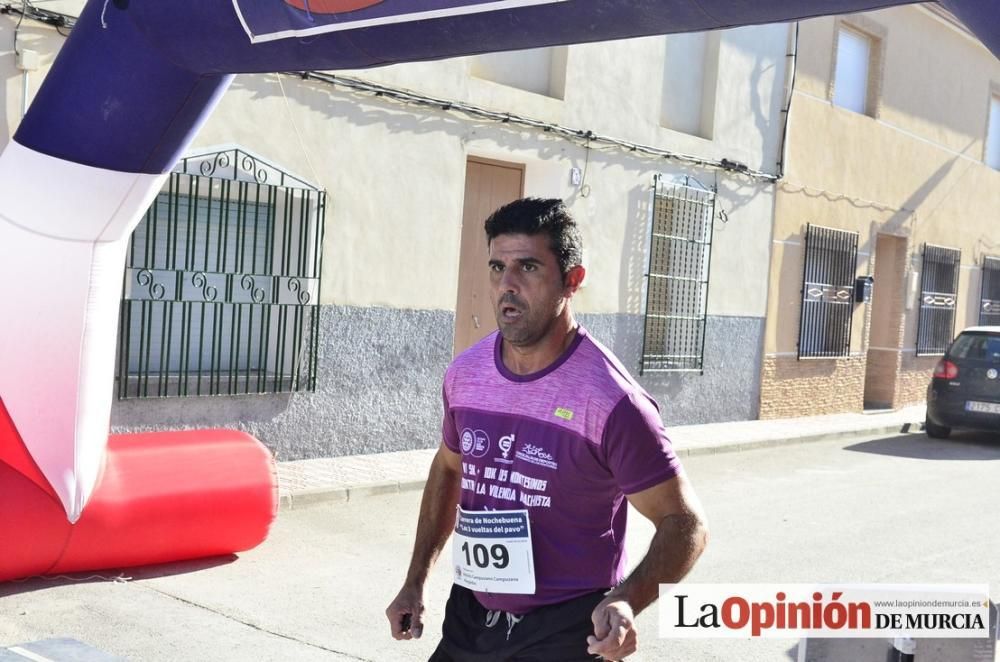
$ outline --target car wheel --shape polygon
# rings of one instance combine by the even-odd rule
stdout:
[[[949,437],[952,431],[950,427],[938,425],[934,423],[929,419],[925,419],[925,431],[928,436],[934,438],[939,438],[943,439]]]

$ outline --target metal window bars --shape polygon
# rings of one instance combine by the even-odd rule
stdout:
[[[120,323],[116,378],[118,399],[202,395],[224,395],[315,390],[319,323],[319,301],[325,192],[241,150],[233,149],[183,158],[132,235],[127,255]]]
[[[925,244],[923,251],[920,300],[916,352],[918,356],[944,354],[953,338],[961,255],[961,250],[951,248]]]
[[[798,347],[798,358],[828,358],[849,356],[854,306],[854,285],[858,246],[858,233],[807,224],[806,232]]]
[[[647,272],[645,276],[644,303],[645,318],[640,374],[648,372],[703,372],[709,277],[716,193],[687,176],[683,184],[668,181],[659,173],[654,179]]]
[[[978,325],[1000,326],[1000,257],[992,256],[985,256],[983,261],[979,312]]]

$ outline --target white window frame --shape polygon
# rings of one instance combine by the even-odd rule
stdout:
[[[860,114],[872,115],[871,100],[871,93],[874,53],[878,46],[874,37],[843,23],[838,30],[837,36],[836,59],[832,100],[835,105]],[[855,47],[865,46],[863,54],[859,52]],[[863,71],[856,70],[863,64]],[[858,85],[863,86],[859,95]]]
[[[988,109],[987,126],[984,149],[984,163],[988,166],[996,170],[1000,170],[1000,92],[995,91],[990,94],[990,101]]]

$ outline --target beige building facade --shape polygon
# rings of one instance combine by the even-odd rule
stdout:
[[[777,186],[761,390],[761,418],[894,408],[923,401],[931,373],[948,341],[964,327],[991,322],[991,292],[982,290],[985,275],[994,273],[1000,251],[1000,171],[988,163],[992,147],[1000,138],[988,129],[1000,87],[1000,62],[951,16],[928,6],[906,6],[858,15],[815,19],[801,23],[797,72],[788,138],[785,177]],[[870,300],[855,295],[857,278],[874,277]]]
[[[581,226],[588,275],[573,307],[590,334],[611,348],[656,400],[669,424],[757,418],[775,185],[788,83],[790,26],[770,25],[707,33],[653,37],[312,75],[241,75],[236,78],[134,236],[123,289],[113,430],[126,431],[218,426],[245,429],[286,459],[427,448],[440,442],[441,378],[453,355],[493,329],[482,225],[488,211],[520,195],[562,198]],[[24,80],[13,52],[4,53],[8,136],[16,129],[22,100],[31,98],[64,39],[57,31],[26,16],[18,31],[18,48],[36,51],[38,64]],[[10,45],[19,16],[0,20]],[[64,0],[58,10],[72,14],[73,2]]]

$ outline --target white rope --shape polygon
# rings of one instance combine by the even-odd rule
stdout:
[[[314,167],[298,127],[282,82],[282,74],[278,73],[276,76],[288,114],[290,123],[298,140],[300,148],[312,175],[313,179],[317,186],[322,186],[321,181]]]

